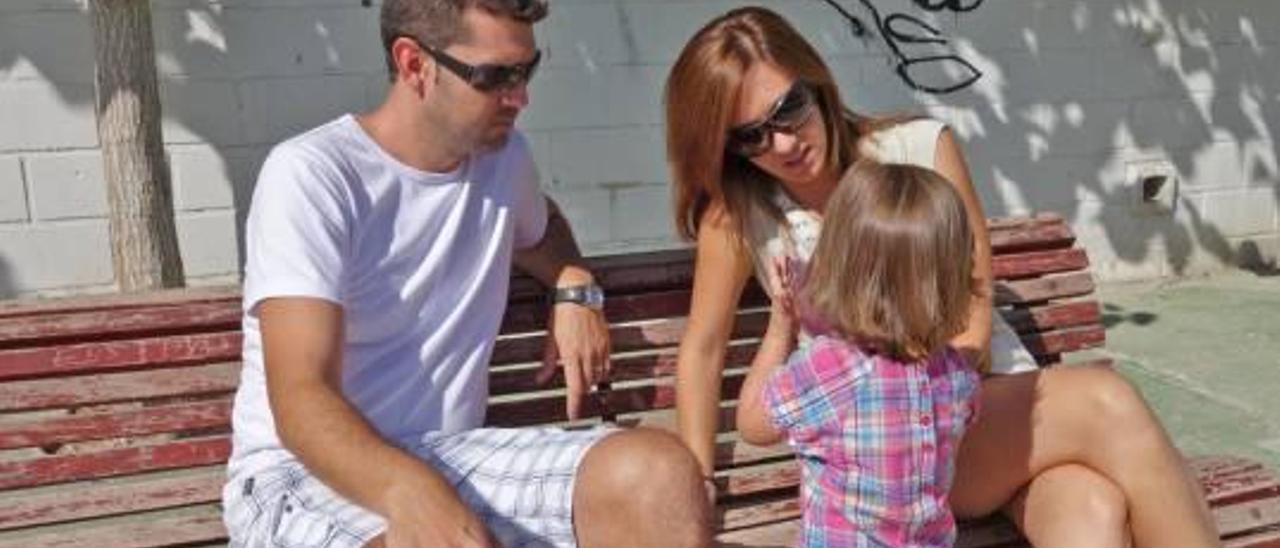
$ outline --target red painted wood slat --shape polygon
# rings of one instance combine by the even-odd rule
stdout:
[[[53,531],[33,537],[22,537],[21,544],[24,548],[145,548],[163,546],[174,546],[225,541],[226,535],[219,509],[214,505],[209,505],[200,512],[179,516],[167,516],[144,520],[136,519],[112,523],[95,524],[69,531]]]
[[[219,501],[226,474],[222,466],[210,466],[179,477],[165,477],[112,484],[98,484],[91,489],[36,493],[8,492],[0,502],[0,530],[4,530],[133,513],[145,511]]]
[[[72,373],[133,369],[171,367],[176,364],[194,364],[238,359],[241,348],[241,334],[237,332],[220,332],[131,340],[6,350],[0,351],[0,380],[54,376]]]
[[[196,430],[230,426],[231,404],[230,397],[217,400],[193,403],[181,403],[113,413],[74,415],[40,418],[27,421],[0,424],[0,449],[36,447],[91,440],[124,438],[162,433],[185,432]]]
[[[131,401],[143,401],[155,398],[190,395],[201,395],[233,392],[238,383],[241,366],[237,361],[155,370],[105,373],[48,379],[24,380],[0,382],[0,411],[7,412]]]
[[[78,342],[124,337],[130,335],[143,336],[194,331],[231,331],[239,328],[241,318],[240,305],[234,301],[199,303],[140,308],[129,310],[106,310],[4,318],[0,319],[0,348],[11,347],[21,344],[27,346],[46,345],[53,341],[74,340]]]
[[[230,452],[230,439],[225,436],[185,440],[154,445],[107,450],[81,455],[54,456],[26,461],[10,461],[0,462],[0,489],[10,489],[116,476],[140,472],[199,466],[225,462]]]
[[[994,256],[992,260],[992,272],[994,277],[998,279],[1016,279],[1039,275],[1084,270],[1088,265],[1088,260],[1083,249],[1072,248],[1048,251],[1040,251]]]

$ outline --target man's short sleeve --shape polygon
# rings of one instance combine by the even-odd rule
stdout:
[[[514,132],[512,137],[519,140],[512,145],[511,153],[517,155],[513,160],[512,181],[515,193],[513,216],[515,223],[514,248],[519,249],[526,249],[539,243],[544,237],[548,219],[547,201],[540,189],[538,172],[527,142],[521,134]]]
[[[350,215],[344,204],[350,203],[342,180],[321,155],[308,152],[300,146],[286,144],[274,149],[263,165],[254,193],[246,226],[245,307],[250,311],[264,298],[286,296],[314,297],[342,304],[341,286],[349,237]]]

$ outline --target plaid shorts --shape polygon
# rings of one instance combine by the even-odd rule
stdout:
[[[586,430],[566,430],[557,428],[481,429],[446,435],[428,432],[418,444],[404,448],[422,458],[454,485],[463,501],[485,522],[490,532],[504,546],[572,547],[576,544],[572,520],[573,487],[577,468],[589,447],[616,429],[608,426]],[[386,530],[384,518],[340,496],[308,472],[297,460],[288,461],[251,476],[232,478],[223,491],[224,520],[231,535],[231,547],[361,547]]]

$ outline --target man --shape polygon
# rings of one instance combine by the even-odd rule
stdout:
[[[385,0],[381,27],[392,81],[384,103],[368,114],[341,118],[278,145],[265,162],[257,184],[246,230],[244,370],[234,409],[234,447],[223,501],[233,546],[489,546],[494,545],[707,546],[709,511],[696,463],[675,437],[651,430],[482,429],[487,392],[487,364],[505,304],[511,261],[557,291],[549,328],[550,356],[563,362],[570,416],[575,416],[585,390],[607,375],[607,327],[598,308],[600,295],[557,208],[540,194],[526,141],[512,126],[528,99],[526,85],[539,60],[531,25],[546,14],[545,0]]]

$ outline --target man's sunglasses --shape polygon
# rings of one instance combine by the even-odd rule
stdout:
[[[541,58],[541,51],[536,49],[533,59],[525,63],[508,65],[492,64],[471,65],[456,58],[439,49],[431,47],[410,36],[406,36],[440,64],[466,82],[476,90],[482,92],[508,91],[528,82],[534,75]]]
[[[732,128],[728,131],[727,149],[735,154],[749,158],[759,156],[772,148],[773,134],[778,131],[793,133],[808,122],[816,110],[816,94],[809,84],[797,80],[773,105],[767,115],[761,120]]]

